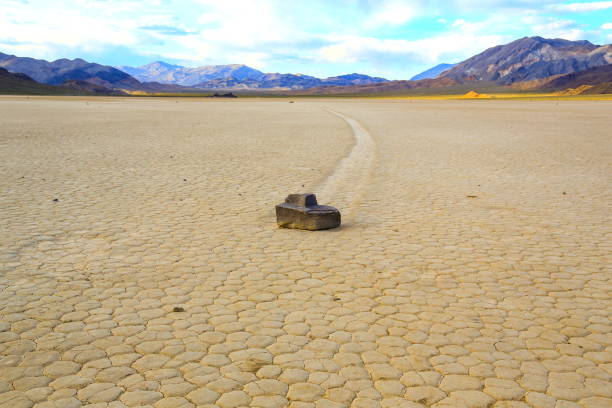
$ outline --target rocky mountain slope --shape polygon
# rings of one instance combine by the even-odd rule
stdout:
[[[569,88],[576,88],[583,85],[595,85],[605,83],[612,83],[612,64],[608,64],[608,65],[592,68],[586,70],[563,75],[554,78],[542,85],[541,89],[558,90],[563,90]]]
[[[581,93],[583,94],[612,94],[612,82],[605,82],[607,83],[602,83],[591,86],[588,87],[590,88]]]
[[[566,74],[612,63],[612,45],[597,46],[587,41],[571,41],[560,39],[547,39],[539,37],[525,37],[505,45],[493,47],[458,64],[442,76],[459,82],[474,81],[494,81],[501,84],[510,84],[516,82],[534,80],[560,74]]]
[[[378,83],[388,82],[388,80],[384,78],[378,77],[374,77],[356,73],[352,73],[354,74],[349,74],[326,78],[321,80],[324,86],[334,86],[357,85],[364,85]]]
[[[141,86],[140,82],[128,74],[112,67],[88,62],[78,58],[73,60],[65,59],[61,59],[50,62],[38,59],[19,57],[0,53],[0,66],[13,73],[22,73],[27,75],[38,82],[51,85],[60,85],[68,81],[85,81],[103,87],[108,88],[137,89]]]
[[[161,61],[158,61],[139,67],[120,66],[119,69],[133,76],[142,82],[158,82],[164,84],[173,84],[185,86],[194,86],[204,82],[224,79],[241,81],[260,80],[265,74],[262,72],[244,65],[239,64],[219,65],[212,65],[192,68],[169,64]]]
[[[440,76],[443,72],[452,68],[457,64],[450,64],[442,63],[421,73],[414,76],[410,79],[413,81],[425,79],[434,79]]]
[[[169,64],[161,61],[157,61],[140,67],[134,67],[122,66],[118,68],[144,82],[153,81],[165,84],[173,84],[204,89],[304,89],[320,86],[342,86],[377,83],[386,81],[386,79],[359,74],[351,74],[321,79],[311,76],[300,74],[265,73],[247,66],[239,64],[202,66],[192,68]]]
[[[69,80],[65,82],[59,87],[67,88],[78,91],[82,91],[102,95],[126,95],[126,93],[120,90],[108,88],[88,81],[80,80]]]
[[[35,81],[27,75],[19,73],[12,73],[3,68],[0,68],[0,94],[11,94],[34,95],[61,95],[84,94],[89,94],[89,92],[84,92],[64,87],[42,84]]]

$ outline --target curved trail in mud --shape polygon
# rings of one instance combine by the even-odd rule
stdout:
[[[323,108],[328,112],[344,120],[351,128],[356,142],[349,154],[341,160],[336,168],[321,184],[316,187],[315,191],[321,203],[332,205],[340,209],[344,218],[351,214],[362,193],[374,161],[375,153],[375,143],[368,131],[356,120],[328,108]]]

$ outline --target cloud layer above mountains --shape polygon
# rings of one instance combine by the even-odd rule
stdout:
[[[586,39],[596,43],[612,43],[612,1],[504,0],[314,0],[306,2],[293,0],[65,0],[4,0],[0,17],[0,52],[48,59],[81,57],[101,63],[116,65],[140,65],[157,59],[192,66],[211,64],[243,63],[265,71],[298,72],[322,77],[351,72],[359,72],[395,79],[403,79],[441,62],[457,62],[486,48],[524,36],[536,35],[569,39]]]

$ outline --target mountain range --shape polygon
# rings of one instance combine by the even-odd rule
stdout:
[[[494,81],[501,84],[510,84],[515,82],[539,79],[560,74],[566,74],[612,63],[612,45],[597,46],[587,41],[572,41],[561,39],[547,39],[540,37],[525,37],[505,45],[493,47],[458,64],[442,75],[460,82],[471,81]]]
[[[321,86],[344,86],[386,82],[385,78],[373,77],[356,73],[321,79],[311,76],[300,74],[265,73],[242,64],[212,65],[197,67],[185,67],[166,63],[162,61],[158,61],[138,67],[121,66],[117,68],[143,82],[158,82],[164,84],[171,84],[192,87],[202,89],[304,89]]]
[[[138,89],[142,84],[130,75],[112,67],[88,62],[78,58],[73,60],[65,59],[61,59],[51,62],[43,60],[4,54],[0,52],[0,66],[11,72],[23,73],[38,82],[51,85],[61,85],[68,81],[86,81],[106,88],[115,89]]]
[[[194,86],[207,81],[221,79],[234,79],[239,81],[254,80],[259,80],[265,75],[257,70],[241,64],[213,65],[191,68],[171,64],[161,61],[157,61],[138,67],[122,66],[116,67],[120,70],[143,82],[157,82],[167,84],[175,84],[185,86]]]
[[[573,41],[535,37],[525,37],[504,45],[495,46],[456,65],[441,64],[416,76],[412,80],[393,81],[361,74],[350,74],[320,79],[312,76],[297,74],[265,73],[242,64],[214,65],[191,68],[158,61],[139,67],[112,67],[89,62],[79,59],[60,59],[52,62],[0,53],[0,67],[5,69],[0,76],[0,92],[11,92],[15,89],[29,89],[35,93],[49,91],[49,86],[62,89],[56,92],[63,94],[67,88],[81,93],[113,94],[137,91],[160,93],[169,92],[198,92],[215,89],[271,91],[286,91],[307,94],[357,94],[391,92],[399,93],[409,90],[426,89],[464,89],[461,87],[491,86],[521,89],[563,90],[568,87],[579,88],[583,85],[589,85],[589,92],[604,92],[612,81],[612,44],[600,46],[586,41]],[[47,87],[36,88],[37,81]],[[20,73],[25,75],[15,76],[8,73]]]
[[[540,37],[525,37],[506,44],[493,47],[460,63],[445,71],[435,78],[410,81],[390,81],[385,83],[340,87],[315,88],[308,90],[307,94],[356,94],[400,92],[408,90],[455,87],[459,89],[471,86],[512,86],[518,89],[554,89],[545,87],[547,83],[564,75],[576,73],[612,64],[612,45],[595,45],[587,41],[572,41],[560,39],[547,39]],[[611,73],[605,70],[589,76],[578,76],[584,80],[599,84],[612,81]],[[558,81],[555,90],[560,90],[561,85]]]

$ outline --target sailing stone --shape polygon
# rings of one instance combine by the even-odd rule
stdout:
[[[330,206],[318,205],[315,194],[290,194],[283,203],[276,206],[277,223],[280,228],[298,229],[315,231],[335,228],[340,226],[341,222],[341,215],[338,209]]]

